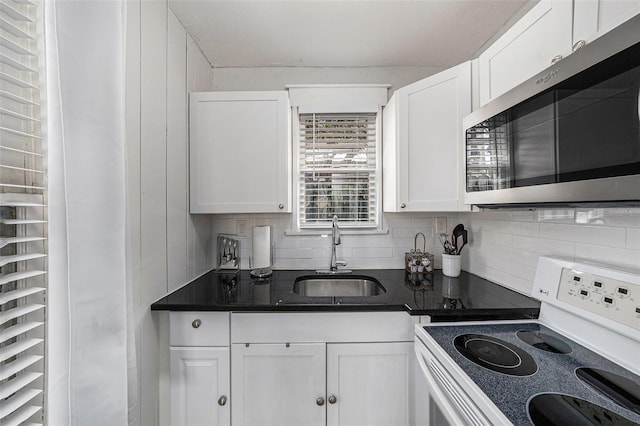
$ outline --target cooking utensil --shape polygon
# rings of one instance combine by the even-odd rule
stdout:
[[[464,226],[463,224],[459,224],[454,227],[454,228],[452,232],[452,238],[454,250],[454,253],[451,254],[459,254],[458,243],[458,238],[463,235],[464,231],[465,231]]]
[[[457,247],[457,252],[456,254],[460,255],[461,252],[463,247],[467,244],[468,240],[468,233],[466,229],[464,229],[461,234],[463,243],[462,244],[458,249]]]
[[[441,243],[442,244],[446,254],[455,254],[455,249],[449,240],[448,241],[447,234],[442,233],[444,234],[439,234],[439,239]]]

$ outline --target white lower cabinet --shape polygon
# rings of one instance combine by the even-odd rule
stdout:
[[[409,342],[393,342],[389,343],[346,343],[232,344],[232,416],[234,425],[268,426],[273,425],[333,425],[400,426],[409,424],[409,393],[413,344]]]
[[[413,367],[412,354],[413,342],[392,342],[390,343],[347,343],[327,344],[327,425],[346,425],[388,426],[409,424],[409,392]]]
[[[403,312],[294,313],[170,312],[169,350],[171,426],[201,425],[302,426],[342,425],[347,426],[407,426],[410,422],[409,410],[413,408],[413,335],[414,319]]]
[[[232,416],[234,425],[270,426],[277,425],[322,426],[326,424],[325,391],[326,376],[325,371],[325,345],[321,343],[303,344],[236,344],[232,345],[232,382],[233,395]]]
[[[221,426],[230,425],[231,420],[230,379],[230,337],[229,328],[230,314],[226,312],[171,312],[169,318],[169,345],[170,413],[171,425],[180,426],[199,426],[204,425]]]
[[[170,347],[171,409],[171,424],[184,426],[193,425],[230,425],[229,385],[230,381],[229,347]]]

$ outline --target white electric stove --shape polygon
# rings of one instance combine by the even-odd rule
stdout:
[[[424,401],[416,401],[429,407],[425,418],[416,420],[418,424],[441,425],[629,425],[640,425],[640,272],[621,270],[602,265],[549,257],[540,257],[531,296],[541,301],[539,320],[416,324],[415,352],[428,392]]]

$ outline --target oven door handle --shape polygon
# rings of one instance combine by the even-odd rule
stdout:
[[[442,378],[439,378],[437,374],[430,365],[435,365],[440,371],[444,370],[426,347],[422,343],[416,342],[414,348],[418,364],[429,387],[429,392],[443,414],[452,425],[459,425],[461,424],[479,426],[484,426],[491,425],[488,419],[471,406],[464,399],[451,383],[444,383]]]

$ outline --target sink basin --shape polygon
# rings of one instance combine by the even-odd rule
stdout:
[[[379,281],[372,277],[344,276],[321,277],[313,276],[303,276],[297,278],[294,283],[293,292],[296,294],[308,297],[362,297],[379,295],[386,293],[385,288],[381,285]]]

